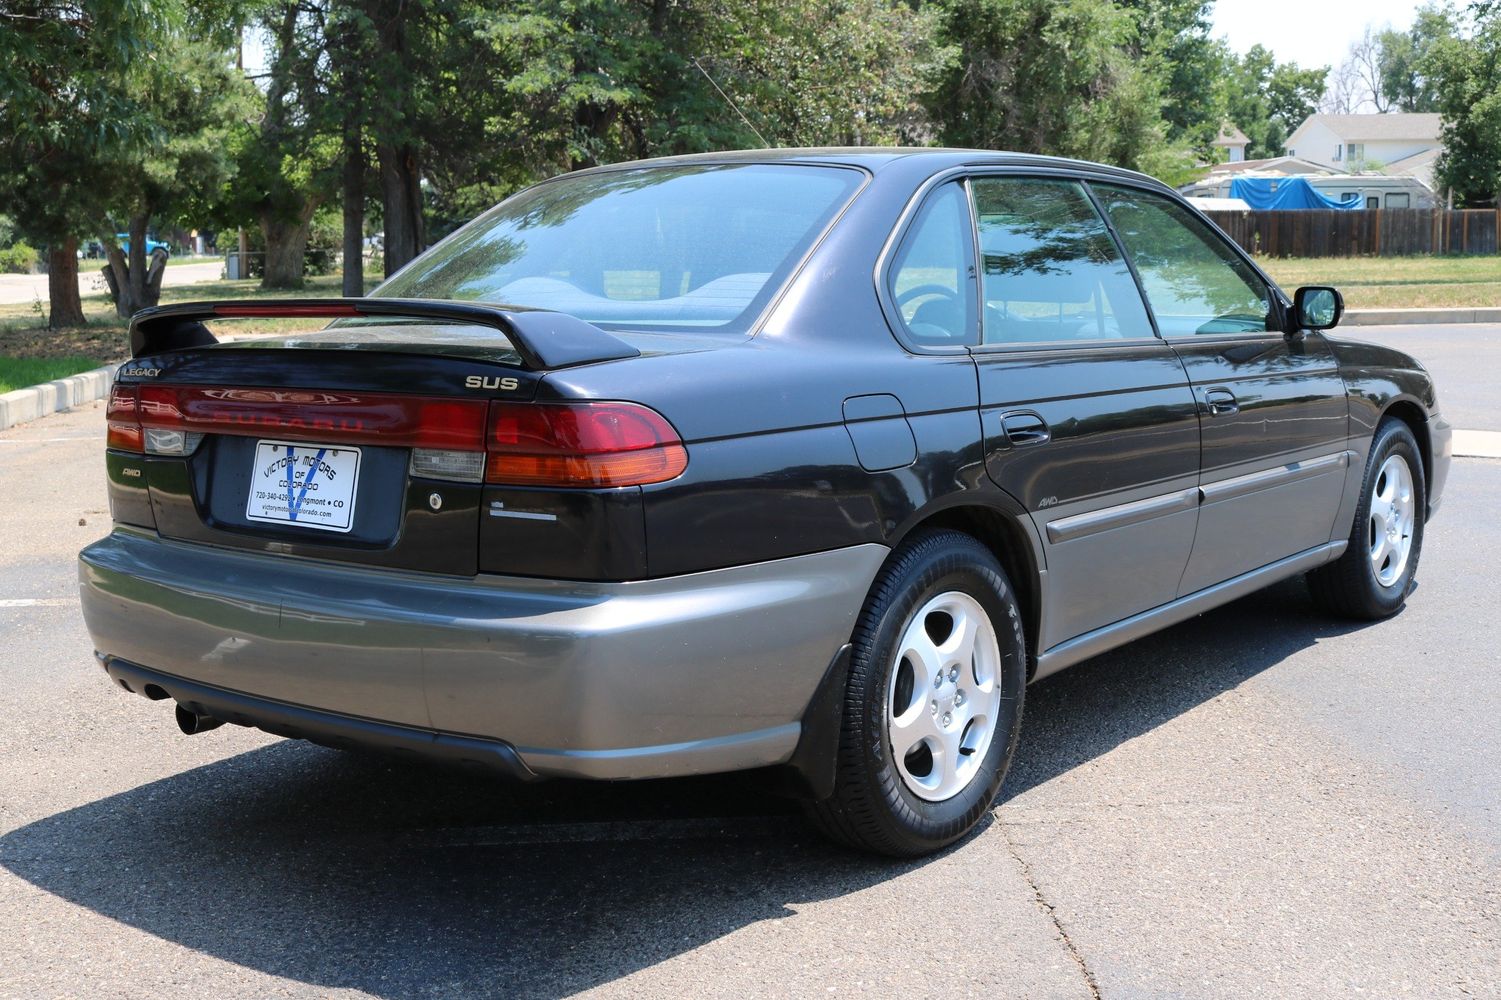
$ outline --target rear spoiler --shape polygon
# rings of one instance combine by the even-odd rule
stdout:
[[[217,340],[203,324],[204,320],[227,318],[301,317],[336,318],[367,317],[408,317],[490,327],[504,334],[529,370],[545,370],[640,356],[636,348],[587,322],[561,312],[454,301],[366,297],[360,298],[301,299],[189,303],[142,309],[131,319],[130,336],[132,358],[215,344]]]

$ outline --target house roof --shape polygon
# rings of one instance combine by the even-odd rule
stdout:
[[[1227,122],[1222,128],[1212,145],[1217,146],[1224,146],[1247,145],[1250,140],[1239,128],[1232,123]]]
[[[1322,164],[1293,156],[1278,157],[1239,161],[1215,164],[1210,166],[1210,176],[1256,172],[1280,175],[1307,174],[1333,174],[1335,170]]]
[[[1439,142],[1441,115],[1434,113],[1340,114],[1320,114],[1310,115],[1293,133],[1286,142],[1288,146],[1296,147],[1298,137],[1312,124],[1320,124],[1342,139],[1348,141],[1385,141],[1408,140]]]

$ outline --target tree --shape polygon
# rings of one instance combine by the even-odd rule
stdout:
[[[1434,112],[1438,110],[1438,96],[1424,68],[1436,44],[1453,36],[1456,30],[1453,20],[1446,11],[1430,5],[1418,10],[1413,26],[1405,32],[1389,30],[1381,32],[1380,88],[1387,106],[1392,110],[1404,112]]]
[[[49,275],[49,328],[58,328],[85,324],[78,288],[77,246],[80,233],[93,231],[110,212],[106,182],[115,162],[138,151],[153,125],[127,84],[167,30],[177,10],[170,3],[141,0],[0,0],[0,196],[22,233],[34,242],[46,244]]]
[[[324,8],[295,0],[276,0],[261,12],[258,23],[266,30],[269,62],[263,91],[255,112],[236,122],[228,141],[236,182],[222,189],[213,213],[222,225],[257,225],[265,245],[264,289],[296,289],[304,284],[306,248],[313,216],[336,190],[340,142],[328,119],[330,107],[326,99]]]
[[[147,233],[153,222],[195,222],[188,212],[202,207],[232,176],[233,168],[227,149],[233,122],[245,115],[253,98],[253,87],[237,72],[228,49],[212,42],[196,42],[176,31],[164,39],[163,49],[173,53],[172,60],[149,59],[126,83],[128,95],[148,125],[140,140],[112,161],[109,172],[101,180],[112,215],[95,223],[109,262],[106,274],[119,316],[125,318],[159,301],[161,261],[151,270],[145,248]],[[114,218],[122,219],[129,234],[128,251],[116,244]]]
[[[1227,55],[1227,64],[1223,84],[1228,115],[1249,139],[1246,155],[1249,160],[1283,155],[1288,136],[1315,110],[1324,91],[1328,67],[1305,70],[1291,63],[1277,63],[1272,53],[1261,45],[1254,45],[1242,56]]]
[[[944,74],[927,102],[941,140],[947,144],[1071,156],[1135,167],[1164,144],[1159,83],[1130,58],[1127,47],[1136,41],[1136,29],[1129,15],[1108,0],[947,0],[940,4],[943,38],[958,48],[958,59]]]
[[[1441,134],[1443,150],[1436,165],[1436,176],[1441,186],[1449,191],[1458,206],[1501,205],[1501,6],[1487,7],[1476,6],[1469,33],[1457,33],[1435,41],[1419,69],[1431,84],[1437,108],[1442,117]]]

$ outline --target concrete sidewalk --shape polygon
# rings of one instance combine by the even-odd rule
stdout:
[[[1501,307],[1462,307],[1451,308],[1369,309],[1348,310],[1342,315],[1341,326],[1378,326],[1428,324],[1501,324]]]

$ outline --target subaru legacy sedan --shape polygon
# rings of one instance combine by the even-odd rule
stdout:
[[[81,553],[83,612],[105,671],[124,690],[172,703],[186,734],[232,723],[335,747],[367,747],[490,768],[509,777],[620,780],[758,769],[803,797],[817,826],[846,845],[899,857],[928,853],[960,838],[992,807],[1015,751],[1027,683],[1284,578],[1305,574],[1312,600],[1341,617],[1384,619],[1404,605],[1449,467],[1450,435],[1427,372],[1402,352],[1327,336],[1344,309],[1336,289],[1305,286],[1289,296],[1175,192],[1140,174],[1079,162],[972,150],[752,151],[630,163],[557,177],[516,194],[411,263],[366,298],[174,305],[139,314],[109,402],[106,462],[114,530]],[[216,342],[217,321],[252,315],[332,319],[318,332]]]

